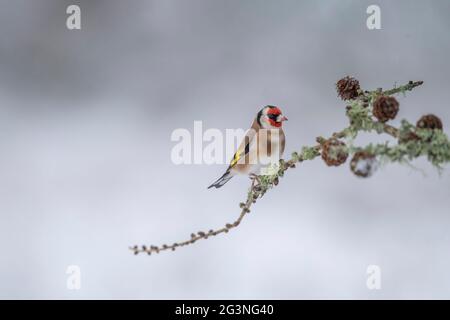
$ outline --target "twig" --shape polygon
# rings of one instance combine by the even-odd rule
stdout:
[[[303,147],[301,151],[292,153],[292,157],[288,161],[281,160],[277,171],[274,175],[258,176],[259,183],[251,185],[245,202],[240,203],[241,212],[235,221],[215,230],[211,229],[207,232],[201,231],[191,234],[190,239],[174,243],[170,245],[165,244],[161,246],[133,246],[129,248],[134,254],[145,253],[150,254],[168,250],[174,251],[178,248],[195,243],[200,240],[226,233],[239,226],[250,210],[251,206],[269,190],[279,184],[279,180],[289,168],[295,168],[297,164],[307,160],[312,160],[321,155],[328,165],[340,165],[347,159],[349,148],[339,140],[346,138],[353,138],[361,131],[374,131],[387,134],[395,138],[399,138],[401,133],[409,130],[414,135],[420,138],[407,141],[400,147],[390,147],[386,145],[369,146],[364,149],[371,157],[380,156],[388,157],[392,161],[403,161],[405,157],[411,159],[425,154],[434,165],[439,166],[450,161],[450,144],[447,137],[441,132],[426,130],[412,129],[413,126],[406,122],[403,123],[401,128],[396,128],[382,121],[376,120],[369,111],[368,104],[372,104],[381,96],[388,96],[409,91],[422,84],[422,81],[411,81],[404,85],[385,91],[379,89],[372,91],[359,91],[359,82],[352,78],[347,77],[338,82],[338,91],[339,85],[347,91],[338,93],[346,100],[350,100],[350,105],[347,110],[347,115],[350,120],[350,126],[333,134],[328,139],[317,137],[318,144],[310,147]],[[441,144],[432,143],[431,138],[435,142],[439,140]],[[354,150],[363,150],[361,147]],[[348,92],[349,90],[355,90],[355,92]],[[346,99],[352,96],[353,99]],[[410,148],[413,146],[418,148]]]

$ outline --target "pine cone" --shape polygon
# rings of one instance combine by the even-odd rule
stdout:
[[[393,97],[389,96],[380,96],[373,102],[373,108],[372,112],[375,117],[381,122],[385,122],[391,120],[395,118],[399,110],[399,104],[397,100]]]
[[[416,127],[423,129],[435,129],[442,130],[443,128],[442,121],[436,116],[432,114],[428,114],[421,117],[417,122]]]
[[[365,178],[371,176],[376,169],[377,165],[376,159],[375,155],[365,151],[357,151],[354,155],[350,163],[350,167],[352,172],[356,175],[360,177],[364,177]]]
[[[346,162],[348,155],[347,149],[345,143],[342,142],[336,139],[332,138],[324,142],[322,146],[322,152],[321,154],[322,158],[328,166],[338,166]]]
[[[359,81],[352,77],[346,76],[338,81],[336,84],[336,88],[339,96],[340,96],[342,100],[350,100],[356,98],[359,94],[360,87],[359,82]]]

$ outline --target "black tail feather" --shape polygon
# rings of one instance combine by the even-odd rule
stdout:
[[[213,187],[218,188],[222,187],[225,183],[226,183],[234,176],[228,171],[221,176],[221,177],[208,187],[208,189]]]

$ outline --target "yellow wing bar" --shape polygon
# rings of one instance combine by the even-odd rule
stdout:
[[[241,154],[238,152],[236,152],[230,164],[230,168],[231,167],[235,166],[241,157]]]

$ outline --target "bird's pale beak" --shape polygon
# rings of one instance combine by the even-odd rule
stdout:
[[[287,117],[283,116],[282,116],[280,120],[282,123],[282,121],[286,121],[289,119]]]

